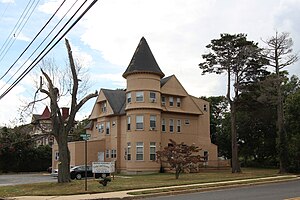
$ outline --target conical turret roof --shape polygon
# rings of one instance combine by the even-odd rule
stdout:
[[[126,70],[123,74],[123,77],[126,78],[129,74],[142,72],[153,73],[158,74],[161,78],[164,77],[164,74],[161,70],[156,61],[147,43],[146,38],[142,37],[139,43],[131,60]]]

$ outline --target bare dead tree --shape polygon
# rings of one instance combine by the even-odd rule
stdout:
[[[295,63],[298,59],[298,55],[293,53],[293,48],[292,50],[293,42],[291,37],[290,39],[290,34],[285,32],[279,34],[276,30],[275,35],[263,42],[266,44],[265,51],[266,58],[269,60],[269,65],[274,68],[274,70],[276,77],[276,82],[275,86],[276,90],[276,95],[277,117],[277,127],[278,141],[279,155],[280,169],[280,173],[285,173],[287,166],[286,167],[287,159],[287,134],[284,127],[285,125],[284,119],[283,98],[281,86],[284,80],[283,72],[282,74],[284,68]]]
[[[69,65],[69,69],[71,73],[70,85],[65,84],[68,81],[64,75],[65,79],[60,79],[61,84],[56,83],[55,73],[57,77],[58,75],[54,68],[52,68],[52,73],[47,73],[45,70],[41,69],[42,75],[46,79],[45,84],[40,83],[39,91],[44,94],[50,99],[50,107],[52,127],[51,133],[55,138],[58,144],[59,154],[59,163],[58,168],[59,172],[58,177],[58,182],[61,183],[70,182],[70,177],[69,173],[70,169],[70,155],[68,147],[68,140],[67,142],[68,135],[71,131],[74,125],[75,119],[76,114],[83,105],[89,100],[97,96],[97,92],[88,94],[78,100],[79,82],[78,71],[72,53],[71,47],[68,40],[65,38],[65,44],[67,49],[68,55]],[[69,117],[66,119],[63,118],[59,105],[59,101],[60,97],[67,94],[67,90],[71,95],[70,99],[71,103]],[[57,87],[62,84],[62,90]]]

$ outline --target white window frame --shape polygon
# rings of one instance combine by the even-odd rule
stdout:
[[[127,145],[127,158],[125,159],[130,160],[131,160],[131,142],[128,142]]]
[[[156,115],[150,115],[150,130],[155,130],[156,128]]]
[[[130,131],[131,129],[131,116],[127,116],[127,131]]]
[[[136,160],[139,161],[143,161],[144,159],[144,143],[142,142],[137,142],[136,145]]]
[[[140,91],[136,92],[136,102],[144,102],[144,92],[143,91]]]
[[[164,119],[162,119],[162,132],[166,132],[166,120]]]
[[[155,161],[156,159],[156,143],[154,142],[150,142],[150,146],[149,153],[150,155],[149,156],[150,160]]]
[[[106,135],[109,135],[110,133],[110,122],[106,122]]]
[[[152,91],[152,92],[149,93],[149,101],[153,103],[157,102],[156,101],[156,93]]]
[[[161,103],[164,107],[166,104],[166,97],[165,96],[161,96]]]
[[[131,103],[132,99],[131,94],[131,92],[130,92],[126,94],[127,103]]]
[[[182,132],[181,131],[181,120],[179,118],[177,121],[177,128],[176,128],[178,133]]]
[[[174,97],[169,97],[169,106],[172,107],[174,106]]]
[[[106,113],[107,109],[107,104],[105,100],[103,103],[102,101],[101,108],[102,113]]]
[[[117,151],[115,150],[117,149],[112,149],[111,152],[111,158],[116,158]]]
[[[136,115],[136,130],[144,130],[144,116],[142,115]]]
[[[181,107],[181,99],[178,97],[177,96],[176,105],[177,107]]]

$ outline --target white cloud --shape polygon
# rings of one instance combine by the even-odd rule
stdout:
[[[14,3],[16,1],[12,0],[1,0],[0,2],[3,3]]]
[[[21,32],[17,37],[18,40],[27,41],[25,42],[30,42],[31,40],[31,38],[25,35]]]

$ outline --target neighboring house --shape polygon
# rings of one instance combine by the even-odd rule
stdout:
[[[211,143],[210,134],[210,125],[209,102],[189,95],[178,80],[175,75],[166,77],[158,65],[145,39],[146,38],[142,38],[132,58],[128,67],[123,75],[127,82],[127,86],[126,90],[117,90],[101,89],[89,118],[91,120],[86,132],[91,135],[88,144],[88,156],[87,160],[89,165],[96,161],[115,161],[117,171],[130,173],[149,172],[159,172],[161,165],[156,162],[156,151],[161,150],[169,144],[169,139],[173,139],[177,142],[183,142],[189,145],[194,144],[203,150],[198,154],[205,155],[209,155],[207,165],[212,166],[218,166],[217,150],[217,146]],[[69,146],[71,157],[70,165],[75,165],[84,164],[84,141],[70,142]],[[53,145],[53,167],[56,168],[58,163],[58,150],[57,145]]]
[[[33,114],[32,118],[31,123],[33,126],[33,128],[31,132],[31,135],[35,138],[36,142],[36,146],[44,145],[48,145],[52,146],[54,143],[54,136],[53,136],[48,133],[52,130],[51,113],[49,110],[48,106],[46,106],[42,114],[41,115],[37,114]],[[61,107],[63,119],[64,118],[65,120],[69,115],[69,108],[63,107],[62,109]]]

